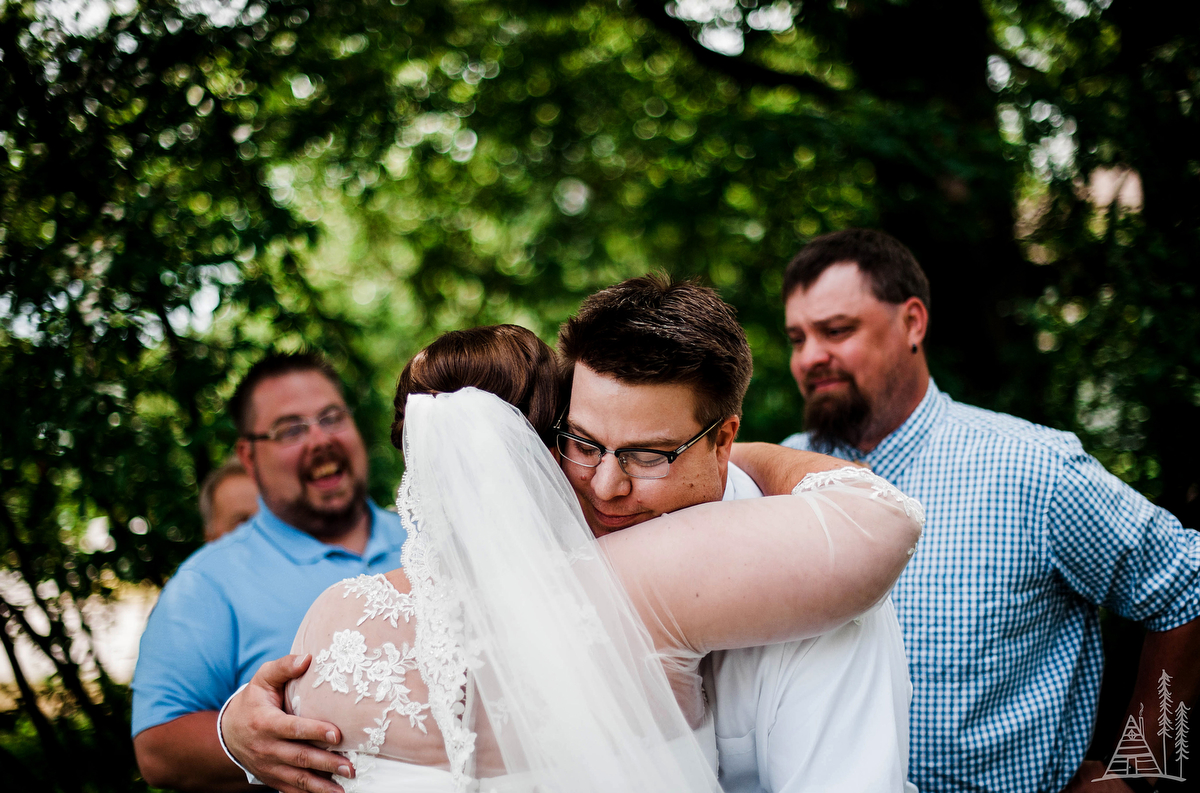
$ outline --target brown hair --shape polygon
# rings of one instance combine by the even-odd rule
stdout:
[[[227,404],[227,409],[233,420],[239,435],[245,435],[250,432],[253,392],[262,381],[294,372],[314,371],[326,377],[335,387],[339,393],[343,393],[342,385],[336,373],[328,362],[321,354],[314,352],[301,352],[297,353],[271,353],[254,364],[240,382]]]
[[[782,295],[786,302],[796,288],[809,288],[829,266],[843,262],[854,262],[870,282],[873,295],[880,301],[896,304],[905,302],[911,297],[918,297],[928,309],[930,305],[930,286],[926,276],[912,252],[896,238],[882,231],[869,229],[848,229],[816,237],[803,248],[786,267]]]
[[[750,348],[732,307],[722,301],[716,292],[693,281],[677,281],[664,274],[653,274],[628,280],[587,297],[577,314],[561,326],[558,349],[566,364],[565,376],[569,382],[575,363],[581,363],[596,372],[633,384],[686,384],[694,389],[696,396],[696,418],[702,426],[742,413],[742,401],[749,384],[753,366]]]
[[[517,408],[524,414],[547,445],[553,445],[552,429],[558,406],[558,366],[554,351],[529,330],[515,325],[495,325],[447,332],[413,357],[401,372],[394,401],[395,416],[391,431],[391,441],[396,448],[402,449],[402,431],[406,402],[409,394],[432,394],[452,392],[465,387],[473,387],[495,394]]]
[[[227,479],[233,476],[250,476],[237,457],[232,457],[222,465],[208,474],[201,484],[198,505],[206,535],[207,535],[212,518],[214,497],[217,488]]]

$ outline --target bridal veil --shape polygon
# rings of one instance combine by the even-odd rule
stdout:
[[[490,393],[469,388],[449,394],[409,396],[404,425],[405,480],[397,502],[411,534],[404,561],[417,605],[417,662],[430,687],[430,711],[445,737],[452,772],[459,780],[469,777],[474,738],[469,718],[476,699],[485,709],[509,775],[525,775],[542,790],[578,793],[720,791],[715,777],[682,714],[647,633],[614,572],[587,528],[575,495],[549,450],[519,411]]]

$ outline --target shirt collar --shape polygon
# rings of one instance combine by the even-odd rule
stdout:
[[[758,497],[762,498],[763,494],[751,477],[744,471],[730,462],[727,467],[726,485],[722,500],[726,501]]]
[[[322,542],[311,535],[287,523],[270,511],[260,495],[258,501],[259,510],[252,522],[256,531],[291,560],[294,564],[312,564],[326,558],[338,556],[367,560],[368,564],[399,547],[404,537],[396,538],[393,533],[385,530],[386,517],[382,510],[368,497],[367,502],[371,515],[371,534],[364,552],[361,556],[339,545]]]
[[[368,497],[367,502],[372,515],[372,530],[362,558],[370,565],[374,565],[386,555],[400,552],[405,542],[407,535],[400,518],[395,513],[384,510]]]
[[[863,457],[876,474],[893,482],[898,475],[902,473],[944,413],[949,398],[938,389],[934,381],[930,378],[926,394],[915,409],[903,423],[870,452]]]

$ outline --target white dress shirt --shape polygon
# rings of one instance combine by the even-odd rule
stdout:
[[[726,793],[917,793],[908,781],[909,708],[912,692],[904,647],[894,608],[889,598],[857,620],[819,637],[790,643],[712,653],[705,685],[712,695],[720,781]],[[760,490],[745,472],[730,464],[724,500],[763,496]]]

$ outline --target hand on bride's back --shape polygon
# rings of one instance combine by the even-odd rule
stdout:
[[[310,742],[337,744],[340,739],[336,726],[327,722],[291,716],[283,710],[283,692],[288,681],[302,676],[311,662],[311,656],[289,656],[263,664],[247,686],[230,701],[221,719],[220,727],[225,744],[238,762],[262,783],[283,793],[344,793],[343,789],[328,778],[333,773],[352,778],[353,772],[346,757],[314,747]]]

